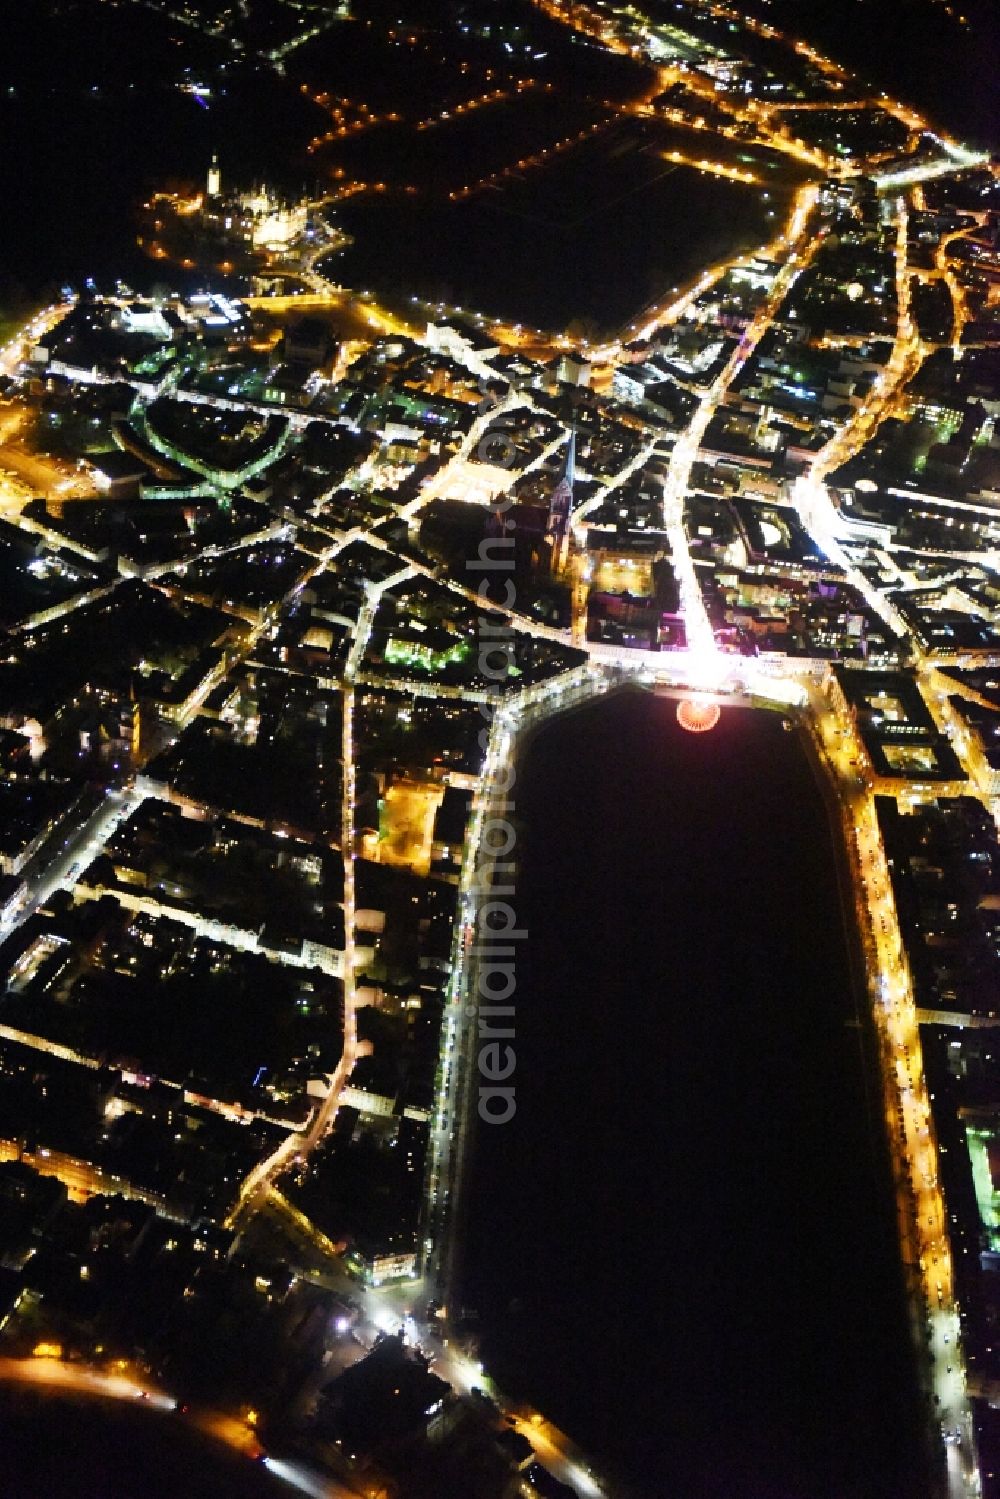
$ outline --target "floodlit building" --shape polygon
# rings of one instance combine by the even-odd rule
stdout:
[[[221,173],[217,154],[213,154],[212,161],[207,174],[206,189],[208,198],[218,198],[221,193]]]

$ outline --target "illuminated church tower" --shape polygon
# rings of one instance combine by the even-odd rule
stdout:
[[[560,572],[565,565],[569,542],[569,524],[573,506],[573,486],[575,474],[575,453],[576,437],[575,428],[571,428],[562,477],[552,493],[549,503],[549,512],[546,534],[550,543],[550,571],[554,575]]]
[[[217,152],[212,157],[207,176],[207,197],[211,199],[219,196],[221,192],[221,171],[219,166]]]

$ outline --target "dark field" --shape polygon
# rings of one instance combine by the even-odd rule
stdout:
[[[179,1499],[279,1499],[290,1490],[249,1458],[232,1452],[185,1424],[181,1418],[116,1401],[41,1394],[5,1385],[0,1391],[0,1466],[4,1499]]]

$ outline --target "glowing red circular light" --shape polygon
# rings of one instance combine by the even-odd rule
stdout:
[[[677,708],[677,720],[681,727],[690,733],[702,733],[713,729],[720,719],[721,709],[717,703],[684,699],[679,702]]]

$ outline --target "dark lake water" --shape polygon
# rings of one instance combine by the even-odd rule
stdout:
[[[494,191],[455,205],[437,198],[348,201],[338,216],[356,242],[326,263],[327,274],[352,286],[367,286],[390,296],[403,287],[430,301],[440,300],[534,326],[556,329],[575,323],[587,331],[609,331],[713,260],[762,243],[783,215],[787,191],[776,188],[770,202],[778,219],[769,219],[767,206],[756,191],[684,168],[666,170],[656,154],[636,153],[650,179],[648,185],[631,184],[620,160],[573,158],[534,179],[529,173],[518,192]],[[576,205],[573,213],[563,212],[567,199]]]
[[[38,1393],[12,1385],[0,1387],[0,1491],[6,1499],[181,1499],[279,1499],[291,1491],[252,1460],[232,1452],[184,1423],[182,1418],[119,1401]]]
[[[0,305],[13,286],[32,292],[49,285],[80,285],[90,275],[103,290],[119,277],[144,291],[165,280],[170,286],[182,285],[183,273],[153,264],[136,245],[136,207],[150,190],[175,181],[202,184],[213,152],[218,152],[227,181],[247,186],[255,180],[267,180],[292,190],[307,182],[309,171],[300,148],[319,115],[265,74],[235,81],[207,109],[174,88],[115,89],[94,97],[77,92],[67,100],[44,88],[10,97],[0,91],[0,195],[4,204],[0,254]]]
[[[917,1499],[929,1494],[917,1384],[897,1261],[891,1187],[866,1095],[864,1035],[856,1026],[829,823],[801,743],[774,715],[729,707],[710,734],[683,733],[670,700],[628,692],[545,726],[525,752],[514,794],[522,823],[517,920],[529,930],[516,984],[517,1115],[508,1126],[483,1130],[474,1167],[466,1295],[482,1309],[483,1359],[505,1388],[523,1392],[594,1452],[617,1464],[644,1499]]]

